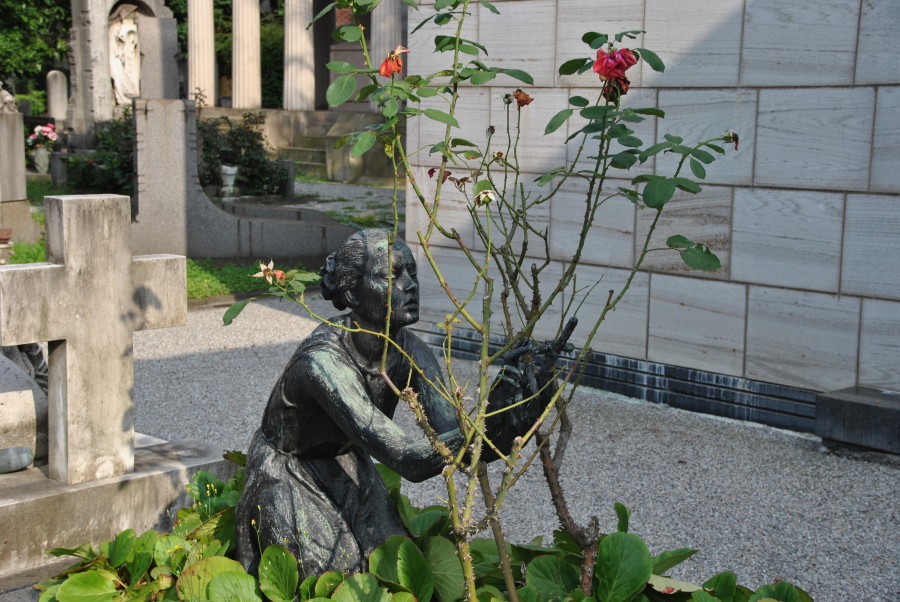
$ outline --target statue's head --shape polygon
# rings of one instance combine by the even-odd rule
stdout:
[[[358,319],[373,325],[382,326],[386,323],[389,296],[392,309],[391,328],[395,328],[412,324],[418,321],[418,284],[415,260],[409,247],[402,241],[396,240],[389,252],[388,231],[371,229],[355,233],[346,240],[337,251],[328,256],[325,266],[320,269],[323,296],[330,301],[340,310],[350,308]],[[388,286],[390,280],[392,287]]]

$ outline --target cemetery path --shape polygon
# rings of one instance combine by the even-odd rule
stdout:
[[[900,577],[895,569],[900,553],[897,525],[900,518],[900,466],[821,452],[818,438],[678,410],[589,389],[580,391],[571,410],[575,431],[562,472],[573,512],[580,522],[597,513],[604,531],[615,530],[614,501],[633,509],[631,530],[645,538],[653,553],[686,546],[701,550],[695,557],[671,572],[676,577],[700,582],[722,570],[736,570],[740,582],[755,587],[778,577],[807,588],[818,602],[834,602],[851,599],[884,602],[900,601]],[[298,343],[316,326],[296,304],[269,300],[251,303],[231,327],[221,326],[222,306],[191,310],[187,326],[135,333],[135,392],[137,431],[165,439],[201,439],[228,449],[245,449],[257,427],[271,387]],[[532,470],[509,496],[504,515],[509,540],[523,542],[539,535],[550,537],[557,523],[540,470]],[[438,503],[443,491],[440,479],[403,488],[418,505]],[[316,293],[311,293],[311,305],[325,317],[337,312]],[[397,418],[406,429],[416,429],[408,414]]]

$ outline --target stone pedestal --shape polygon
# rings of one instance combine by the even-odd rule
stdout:
[[[315,75],[314,36],[312,28],[306,29],[307,25],[313,18],[313,4],[307,0],[285,0],[285,36],[283,109],[288,110],[315,110]]]
[[[234,0],[233,5],[233,39],[232,62],[233,81],[232,108],[253,109],[261,107],[261,61],[260,38],[260,16],[259,3],[255,0]]]
[[[61,124],[65,121],[68,108],[68,81],[65,73],[57,70],[53,70],[48,73],[46,78],[47,84],[47,109],[48,115],[54,119],[58,129],[62,130]]]
[[[204,106],[216,106],[214,35],[213,0],[188,0],[188,78],[186,94],[188,98],[197,101],[202,99]]]

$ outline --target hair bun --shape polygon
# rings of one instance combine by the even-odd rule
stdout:
[[[343,301],[342,296],[338,288],[338,283],[336,275],[336,252],[333,252],[327,256],[325,264],[319,270],[319,274],[322,278],[321,287],[322,294],[325,299],[332,301],[333,305],[339,310],[347,309]]]

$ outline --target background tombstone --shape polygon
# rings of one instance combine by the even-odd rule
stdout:
[[[175,99],[179,97],[178,45],[177,34],[177,20],[173,18],[140,18],[137,22],[138,37],[141,41],[141,65],[140,82],[141,96],[145,98],[164,99]]]
[[[52,70],[47,75],[48,115],[54,119],[58,129],[62,131],[64,127],[68,105],[68,81],[66,75],[62,71],[56,70]]]
[[[46,197],[47,263],[0,267],[0,342],[3,346],[49,340],[49,476],[69,485],[123,474],[134,469],[132,334],[136,330],[183,324],[186,319],[185,258],[173,256],[130,257],[130,203],[127,196],[95,196]]]
[[[0,228],[12,229],[13,240],[23,242],[35,242],[40,239],[40,229],[31,217],[30,204],[27,199],[25,183],[25,161],[23,116],[17,112],[0,112]]]

